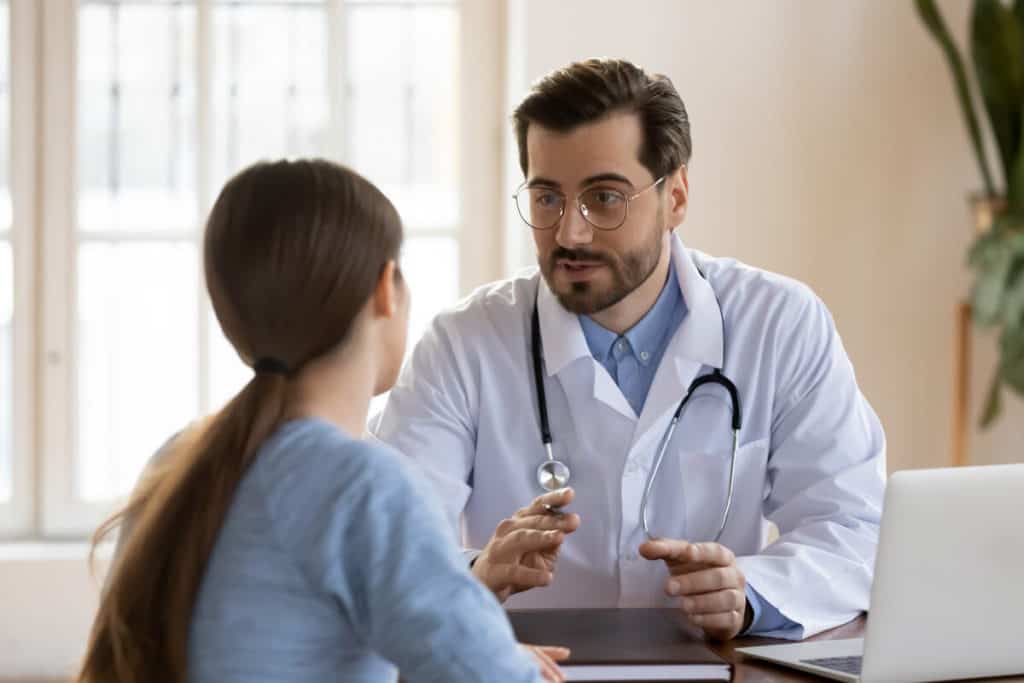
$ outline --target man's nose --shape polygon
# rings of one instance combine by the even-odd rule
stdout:
[[[576,203],[570,201],[566,206],[564,213],[556,229],[556,241],[562,248],[572,249],[589,244],[593,241],[593,227],[583,217]]]

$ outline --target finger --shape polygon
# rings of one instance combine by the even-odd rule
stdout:
[[[709,565],[702,563],[676,563],[666,562],[666,566],[672,576],[677,576],[689,574],[709,569],[714,568],[714,565]]]
[[[569,658],[571,651],[569,648],[560,646],[533,646],[542,651],[553,660],[557,662],[559,661],[563,661]]]
[[[560,508],[566,506],[573,500],[575,495],[574,490],[570,487],[566,487],[558,490],[546,493],[536,498],[529,507],[519,511],[525,515],[529,515],[550,514],[547,507],[554,508]]]
[[[706,615],[695,615],[689,616],[690,621],[700,628],[711,637],[723,640],[727,640],[738,634],[742,627],[742,614],[734,612]]]
[[[552,573],[546,570],[527,567],[518,564],[504,563],[492,566],[492,570],[484,582],[488,585],[513,586],[521,589],[541,587],[549,585],[553,579]]]
[[[728,548],[721,544],[713,542],[703,542],[689,545],[680,561],[692,563],[699,563],[710,566],[715,566],[726,567],[734,564],[736,559],[734,553]]]
[[[553,659],[541,648],[537,647],[531,647],[533,653],[541,667],[542,674],[546,680],[552,683],[559,683],[562,679],[560,669]]]
[[[666,592],[670,595],[691,595],[734,588],[743,590],[745,583],[742,573],[734,566],[730,567],[717,567],[703,570],[680,576],[673,576],[667,581]]]
[[[647,541],[639,546],[639,551],[642,556],[649,560],[664,560],[667,562],[676,562],[684,555],[691,544],[687,541],[674,539],[656,539],[658,540]]]
[[[579,527],[581,517],[574,513],[565,513],[561,514],[552,514],[516,516],[509,520],[510,524],[503,528],[503,535],[517,529],[560,530],[566,533],[571,533]]]
[[[703,615],[733,611],[744,609],[746,604],[745,593],[736,589],[729,589],[714,592],[681,597],[680,605],[688,615]]]
[[[497,545],[496,556],[509,561],[516,559],[526,553],[553,550],[559,547],[565,538],[565,534],[558,530],[541,531],[534,529],[518,529],[510,532],[501,538]]]
[[[671,539],[659,539],[653,541],[649,541],[641,545],[639,550],[642,555],[648,559],[662,559],[673,568],[680,565],[697,565],[701,568],[711,566],[728,566],[735,563],[735,557],[731,550],[720,544],[712,542],[692,543],[683,540]]]

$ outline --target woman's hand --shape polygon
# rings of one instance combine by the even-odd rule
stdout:
[[[520,644],[520,647],[530,654],[539,664],[543,678],[549,683],[563,683],[565,679],[557,663],[559,661],[563,661],[569,657],[571,651],[567,648],[552,646],[540,646]]]

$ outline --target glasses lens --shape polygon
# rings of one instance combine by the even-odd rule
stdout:
[[[539,187],[525,188],[516,194],[517,209],[521,217],[527,224],[536,229],[548,229],[557,224],[563,213],[565,199],[561,194],[551,189]]]
[[[619,227],[625,222],[627,207],[627,200],[625,195],[617,190],[606,188],[592,188],[580,195],[579,201],[582,212],[587,221],[599,229],[611,230]]]

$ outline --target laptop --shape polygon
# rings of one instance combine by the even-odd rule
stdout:
[[[1024,673],[1024,646],[1021,639],[1024,616],[1024,464],[896,472],[888,480],[868,621],[863,638],[737,648],[737,652],[849,683],[934,681],[1008,675]]]

